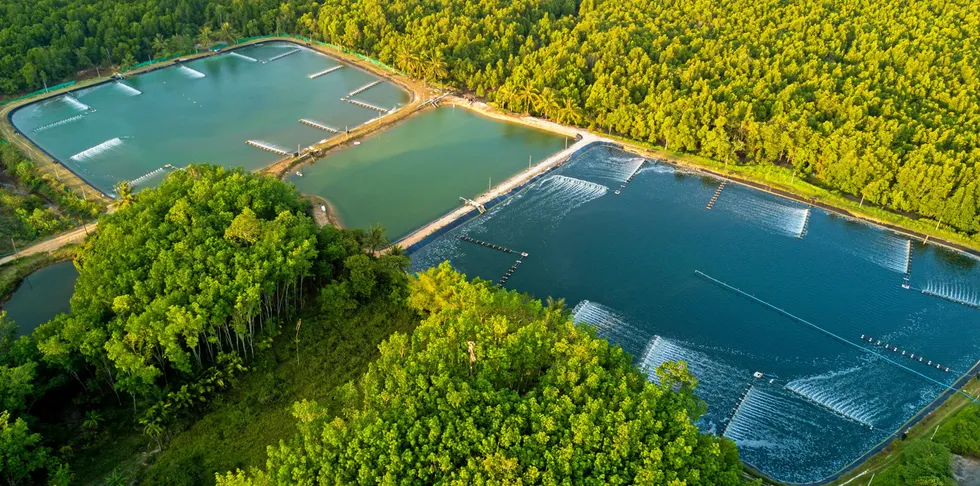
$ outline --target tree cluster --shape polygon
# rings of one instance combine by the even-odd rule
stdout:
[[[206,49],[212,40],[232,41],[241,36],[251,36],[288,31],[294,27],[292,22],[315,2],[300,0],[297,6],[287,3],[283,8],[278,0],[221,0],[215,1],[189,0],[135,0],[122,2],[113,0],[1,0],[0,8],[0,95],[37,90],[76,76],[77,72],[95,67],[130,66],[148,59],[193,51],[196,46]],[[203,27],[217,35],[206,35],[207,42],[198,38]]]
[[[646,2],[641,0],[476,0],[330,0],[244,1],[142,0],[131,2],[1,0],[0,5],[0,93],[12,93],[38,88],[46,81],[65,79],[91,64],[129,65],[147,58],[210,46],[213,41],[280,32],[308,35],[366,53],[429,82],[443,82],[490,98],[511,110],[543,116],[737,164],[780,164],[809,180],[868,203],[933,218],[966,235],[980,235],[980,88],[976,67],[980,62],[980,15],[969,1],[874,2],[747,0]]]
[[[659,370],[660,384],[651,383],[633,364],[629,355],[595,336],[592,330],[574,326],[562,302],[545,304],[520,293],[496,289],[488,282],[468,280],[445,264],[422,273],[410,285],[409,304],[424,317],[412,335],[395,334],[380,346],[380,356],[357,382],[345,388],[343,413],[334,417],[314,402],[304,401],[293,405],[300,431],[294,440],[270,447],[267,471],[237,472],[219,476],[218,485],[402,484],[741,484],[741,468],[732,442],[700,433],[694,423],[705,407],[693,392],[696,382],[683,364],[667,364]]]
[[[872,2],[747,0],[649,2],[640,0],[526,1],[397,0],[389,2],[326,0],[315,16],[301,19],[317,37],[371,54],[416,76],[443,82],[486,96],[515,111],[546,117],[737,164],[779,164],[831,189],[890,209],[924,215],[972,236],[980,233],[980,96],[980,81],[976,69],[980,56],[980,15],[969,1]]]
[[[0,184],[0,254],[12,253],[17,245],[21,247],[40,237],[56,233],[76,226],[98,214],[99,208],[96,204],[88,201],[72,193],[61,183],[53,177],[44,174],[35,167],[34,163],[26,159],[20,151],[10,144],[0,143],[0,180],[9,184]]]
[[[117,415],[122,403],[121,392],[129,395],[141,430],[162,448],[182,421],[193,420],[220,391],[231,386],[254,358],[270,346],[273,338],[295,325],[308,300],[322,311],[341,313],[371,301],[404,301],[407,259],[397,249],[383,256],[375,250],[388,245],[383,230],[347,231],[328,226],[319,229],[308,214],[311,208],[292,185],[269,177],[207,165],[194,165],[173,173],[157,188],[121,193],[116,211],[101,216],[98,228],[80,248],[74,262],[79,272],[69,314],[61,314],[29,335],[14,339],[14,327],[0,311],[0,404],[13,445],[0,444],[0,475],[17,466],[8,484],[45,478],[54,484],[71,475],[51,450],[71,452],[76,445],[91,446],[102,419],[99,409]],[[33,415],[35,404],[57,409],[66,396],[86,407],[85,420],[54,424]],[[30,428],[71,429],[67,440],[46,442]],[[115,393],[117,406],[107,405]]]

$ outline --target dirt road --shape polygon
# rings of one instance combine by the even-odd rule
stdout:
[[[93,232],[97,226],[97,222],[93,222],[58,235],[25,248],[12,255],[0,258],[0,265],[3,265],[16,259],[42,252],[50,252],[69,244],[81,242],[86,237],[88,233]]]

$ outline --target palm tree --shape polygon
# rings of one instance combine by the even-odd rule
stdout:
[[[90,411],[86,412],[82,423],[82,427],[87,430],[93,431],[99,428],[104,420],[101,414],[97,411]]]
[[[207,50],[213,42],[212,34],[213,34],[211,27],[206,24],[201,30],[198,36],[198,42],[202,47],[203,49]]]
[[[409,48],[405,47],[399,51],[397,57],[397,63],[406,73],[414,77],[418,75],[419,67],[421,63],[418,55]]]
[[[429,54],[426,62],[427,70],[427,74],[431,76],[434,81],[445,78],[448,73],[446,62],[434,51]]]
[[[581,109],[571,98],[563,98],[560,106],[556,114],[556,121],[562,124],[573,125],[580,123],[583,117]]]
[[[128,181],[120,181],[115,184],[114,189],[117,196],[119,205],[122,207],[127,207],[133,204],[135,197],[130,184]]]
[[[546,88],[537,98],[534,103],[533,107],[536,112],[547,117],[552,117],[560,109],[560,105],[558,104],[557,97],[554,90],[550,88]]]
[[[235,41],[238,37],[238,33],[232,28],[229,22],[223,22],[220,27],[218,33],[218,37],[219,39],[230,43]]]
[[[526,78],[516,90],[513,97],[515,103],[524,114],[528,114],[535,104],[540,95],[540,92],[530,78]]]
[[[169,50],[168,42],[158,33],[153,40],[151,46],[155,57],[164,57],[169,55],[167,51]]]

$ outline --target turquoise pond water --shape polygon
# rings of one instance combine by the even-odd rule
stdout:
[[[170,67],[27,105],[13,113],[12,122],[25,136],[106,194],[118,180],[135,181],[137,188],[158,184],[168,170],[199,161],[254,170],[277,160],[282,156],[245,144],[248,139],[291,152],[336,135],[298,122],[306,118],[339,130],[354,128],[383,114],[379,111],[340,100],[344,96],[381,78],[349,65],[313,79],[309,76],[342,64],[337,60],[292,43],[270,42]],[[408,102],[409,94],[394,84],[381,82],[356,95],[355,99],[387,110]]]
[[[361,142],[358,146],[347,147],[301,169],[302,177],[294,173],[288,178],[304,193],[322,197],[332,203],[346,228],[368,228],[379,222],[393,241],[460,205],[459,197],[473,198],[487,190],[489,182],[497,184],[535,163],[564,148],[565,138],[550,133],[489,118],[462,108],[444,107],[421,113]]]
[[[69,303],[78,274],[73,262],[68,261],[45,267],[29,275],[5,303],[0,308],[7,312],[7,317],[17,325],[17,335],[30,334],[37,326],[50,320],[60,313],[68,312],[70,307]]]
[[[827,477],[885,439],[943,390],[980,359],[980,260],[906,238],[884,230],[734,184],[727,185],[711,210],[705,208],[720,182],[609,148],[595,148],[576,158],[491,211],[451,231],[413,253],[413,265],[417,271],[447,260],[464,273],[497,282],[514,262],[516,256],[457,239],[462,235],[530,253],[504,287],[566,299],[577,321],[595,324],[599,334],[624,347],[647,371],[668,360],[684,360],[699,379],[699,394],[710,407],[699,425],[736,441],[744,461],[776,479],[804,483]],[[703,275],[725,282],[845,339],[847,344],[712,281]],[[643,167],[619,196],[613,193],[642,161]],[[910,289],[902,287],[910,263]]]

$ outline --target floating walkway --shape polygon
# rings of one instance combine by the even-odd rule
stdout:
[[[624,188],[631,182],[646,163],[646,160],[641,160],[630,174],[625,180],[623,184],[621,184],[620,188],[615,191],[615,194],[619,195]]]
[[[361,87],[349,93],[347,96],[351,98],[375,86],[376,86],[382,82],[381,80],[376,80]]]
[[[754,384],[750,383],[743,391],[738,400],[735,406],[731,411],[726,422],[725,423],[724,427],[720,432],[719,436],[724,437],[727,431],[731,424],[734,420],[739,410],[745,401]]]
[[[522,262],[522,258],[526,257],[528,253],[522,253],[522,256],[516,260],[516,261],[505,273],[497,282],[496,285],[498,288],[503,286],[520,266]]]
[[[238,51],[233,51],[228,54],[230,55],[237,58],[245,60],[251,62],[258,62],[258,60],[249,56],[244,55],[237,52]]]
[[[161,174],[165,172],[169,169],[175,169],[171,164],[167,164],[163,166],[128,182],[129,186],[136,186],[142,183],[151,178]]]
[[[906,249],[907,258],[906,259],[906,267],[905,271],[906,275],[910,275],[912,262],[912,243],[911,239],[907,240]]]
[[[696,269],[695,274],[704,278],[709,281],[762,305],[800,323],[816,330],[830,337],[867,353],[878,357],[900,369],[934,384],[938,385],[944,389],[959,393],[968,398],[975,403],[980,403],[978,399],[964,392],[910,368],[882,354],[852,342],[830,331],[816,325],[737,288],[714,278]]]
[[[550,156],[536,165],[531,169],[520,173],[506,180],[486,193],[474,198],[477,203],[488,204],[497,198],[505,195],[531,180],[544,174],[563,163],[569,156],[602,139],[583,132],[576,142],[565,149]],[[416,245],[432,234],[452,224],[460,218],[465,216],[474,210],[468,206],[462,206],[426,225],[398,241],[395,243],[410,251]]]
[[[506,253],[511,254],[518,254],[520,255],[513,265],[512,265],[496,283],[496,287],[502,287],[520,266],[525,258],[526,258],[530,255],[526,252],[521,252],[505,247],[500,246],[463,235],[456,237],[463,241]]]
[[[337,134],[337,133],[341,133],[340,131],[331,127],[325,125],[316,121],[311,120],[307,119],[300,119],[299,122],[312,127],[325,131]]]
[[[862,335],[861,336],[861,340],[883,348],[892,352],[896,353],[900,352],[902,357],[908,357],[914,361],[917,361],[931,367],[947,372],[951,371],[949,367],[946,367],[925,358],[920,355],[917,358],[916,354],[898,348],[887,343],[883,344],[881,340],[877,340],[870,336]]]
[[[382,113],[388,113],[393,110],[385,109],[372,104],[352,99],[348,97],[345,97],[340,100],[351,103],[355,105],[374,110],[378,111]]]
[[[707,211],[708,210],[712,209],[715,204],[720,196],[726,185],[728,181],[722,181],[716,190],[714,194],[706,206]]]
[[[274,153],[282,156],[286,156],[290,155],[290,152],[266,143],[259,141],[250,140],[246,140],[245,143],[251,146]]]
[[[338,65],[319,72],[308,75],[308,79],[315,79],[319,77],[323,76],[340,69],[344,67],[343,65]]]
[[[902,288],[906,289],[910,289],[911,287],[910,277],[912,261],[912,242],[909,238],[906,245],[906,253],[907,257],[906,259],[905,274],[903,279]]]
[[[90,110],[77,115],[72,116],[58,121],[39,126],[33,129],[34,132],[37,132],[69,123],[79,120],[90,113],[94,112],[96,110]]]
[[[525,252],[519,252],[515,250],[472,238],[464,235],[460,235],[457,239],[496,250],[507,253],[515,254],[519,253],[523,257],[527,257],[529,254]]]
[[[807,208],[805,211],[804,218],[800,233],[799,232],[798,238],[802,239],[806,236],[809,227],[812,208]]]
[[[265,63],[272,62],[285,57],[296,53],[300,51],[300,50],[301,49],[297,48],[282,54],[277,55],[265,61]]]

